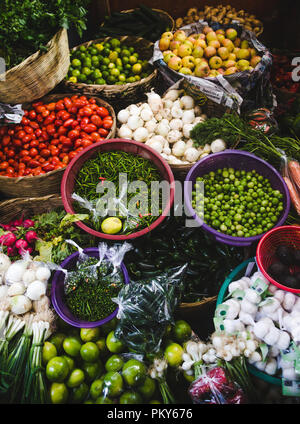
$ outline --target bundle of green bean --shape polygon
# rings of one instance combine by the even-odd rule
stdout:
[[[272,188],[269,181],[254,170],[247,172],[244,170],[236,170],[232,168],[223,168],[205,175],[196,179],[195,189],[192,193],[192,205],[197,212],[198,216],[203,219],[206,224],[219,231],[228,235],[238,237],[249,237],[258,235],[269,230],[274,226],[283,210],[283,196],[281,192]],[[198,182],[204,182],[204,195],[196,187]]]

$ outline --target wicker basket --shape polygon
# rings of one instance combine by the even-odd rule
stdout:
[[[151,9],[155,12],[157,12],[166,23],[166,25],[169,31],[173,31],[175,28],[175,22],[174,20],[166,11],[158,9]],[[130,9],[128,10],[124,10],[119,13],[130,13],[134,11],[136,9]]]
[[[58,169],[39,176],[15,177],[17,178],[11,177],[0,176],[0,194],[7,198],[32,197],[46,196],[50,194],[60,193],[60,185],[64,169]],[[116,129],[116,116],[114,110],[110,104],[103,100],[97,97],[94,98],[99,106],[103,106],[107,108],[113,118],[113,125],[106,139],[114,138]],[[55,94],[43,97],[41,100],[46,103],[57,101],[67,96],[71,96],[74,95],[69,93],[67,94]],[[26,109],[31,104],[27,103],[23,105]]]
[[[26,102],[31,102],[46,95],[48,93],[63,80],[67,73],[70,65],[70,59],[67,29],[62,29],[48,42],[48,52],[41,54],[39,51],[30,56],[21,63],[6,72],[4,81],[0,81],[0,102],[11,104],[22,104]]]
[[[0,220],[1,224],[7,224],[14,219],[20,218],[21,216],[28,217],[41,213],[49,212],[59,207],[63,207],[62,201],[60,196],[55,194],[42,197],[38,197],[18,198],[11,199],[0,202]]]
[[[97,96],[107,100],[112,103],[121,101],[136,102],[141,100],[139,99],[154,86],[158,75],[158,72],[155,68],[152,73],[145,78],[143,78],[139,81],[132,83],[128,83],[120,85],[107,85],[109,84],[102,85],[78,83],[74,83],[67,80],[64,80],[63,84],[65,85],[66,89],[88,95]],[[136,52],[140,54],[143,59],[148,60],[152,57],[153,43],[140,37],[126,36],[121,37],[116,37],[122,42],[134,47]],[[81,44],[87,47],[94,43],[101,43],[108,42],[112,37],[106,37],[106,38],[94,40]],[[80,46],[75,46],[73,50],[77,50]]]

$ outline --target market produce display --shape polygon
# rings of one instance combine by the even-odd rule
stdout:
[[[110,16],[106,16],[98,32],[99,37],[104,36],[110,36],[131,35],[145,38],[153,42],[157,40],[163,32],[172,30],[172,19],[166,12],[158,10],[152,9],[144,5],[140,5],[139,8],[123,12],[113,12]]]
[[[265,47],[259,40],[265,24],[250,12],[230,5],[196,6],[173,17],[166,12],[139,3],[135,9],[117,10],[105,1],[105,13],[99,18],[90,0],[20,1],[0,3],[0,55],[6,62],[7,87],[23,87],[22,93],[29,98],[14,105],[3,102],[6,81],[1,81],[3,94],[0,106],[0,169],[1,195],[11,198],[18,192],[19,199],[4,199],[0,225],[0,405],[109,404],[117,412],[119,405],[161,405],[196,407],[206,404],[224,405],[278,403],[299,404],[300,296],[300,117],[299,86],[291,60],[299,51],[278,50],[275,46]],[[159,183],[169,183],[168,199]],[[55,190],[52,177],[60,176]]]
[[[71,63],[67,77],[70,82],[78,83],[102,85],[107,84],[112,85],[116,85],[136,82],[146,77],[151,74],[152,69],[147,60],[143,60],[133,46],[127,45],[115,37],[105,42],[93,43],[88,46],[82,45],[77,49],[72,50],[70,59]]]
[[[256,16],[242,9],[238,10],[230,5],[223,6],[223,5],[214,6],[210,6],[206,5],[203,10],[197,7],[193,7],[189,9],[184,17],[177,18],[175,21],[176,27],[178,29],[183,26],[186,25],[203,20],[209,23],[216,23],[228,25],[234,21],[244,26],[244,28],[254,32],[258,36],[263,30],[263,23],[255,17]]]
[[[223,75],[230,75],[242,71],[252,71],[262,59],[259,53],[249,42],[248,40],[239,38],[236,28],[218,29],[215,31],[210,26],[204,26],[202,32],[189,35],[185,33],[184,29],[180,29],[174,32],[166,32],[162,34],[159,43],[159,48],[163,54],[164,60],[169,68],[182,74],[195,76],[200,78],[209,77],[215,77],[220,74]]]
[[[99,106],[94,98],[88,98],[84,96],[73,95],[50,103],[44,103],[40,101],[33,103],[31,108],[24,110],[24,115],[20,124],[12,126],[1,126],[0,130],[1,142],[1,152],[0,175],[8,177],[37,176],[66,167],[70,160],[86,147],[92,144],[105,139],[108,135],[113,125],[113,119],[106,107]]]

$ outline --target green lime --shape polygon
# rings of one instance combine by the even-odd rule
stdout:
[[[124,349],[125,346],[124,346],[123,342],[115,337],[114,331],[111,331],[107,336],[106,340],[106,344],[109,351],[113,353],[121,353]]]
[[[135,387],[140,385],[144,383],[146,376],[146,368],[145,364],[135,359],[129,359],[124,365],[122,369],[122,373],[124,380],[127,384],[127,385],[131,387]]]
[[[102,376],[102,377],[93,381],[90,387],[89,392],[92,398],[92,399],[96,400],[97,398],[101,396],[103,389],[103,384],[104,376]]]
[[[127,78],[126,82],[128,83],[132,83],[136,82],[135,77],[130,77],[128,78]]]
[[[130,56],[130,51],[127,49],[122,49],[121,52],[121,54],[120,54],[122,58],[127,57],[129,58]]]
[[[107,397],[102,396],[98,398],[97,398],[95,402],[95,404],[112,404],[114,403],[113,400],[112,400]]]
[[[112,62],[116,62],[116,61],[118,57],[118,53],[115,51],[111,51],[113,52],[110,52],[109,56],[109,60]]]
[[[125,74],[120,74],[118,78],[120,80],[118,81],[125,82],[126,81],[126,77]]]
[[[80,353],[82,359],[86,362],[94,362],[98,360],[100,353],[98,346],[93,342],[87,342],[81,346]]]
[[[104,376],[103,383],[103,387],[107,392],[107,396],[111,397],[112,398],[118,397],[122,393],[123,387],[123,379],[121,375],[117,372],[109,372]]]
[[[136,80],[134,81],[139,81],[141,79],[140,75],[135,75],[134,79]]]
[[[89,76],[92,72],[92,71],[89,67],[85,66],[84,68],[83,66],[81,73],[87,76]]]
[[[119,40],[115,38],[114,38],[110,40],[110,43],[113,49],[118,48],[120,45],[121,44],[120,40]]]
[[[75,363],[74,359],[67,355],[62,355],[62,357],[63,357],[67,360],[69,367],[69,371],[71,372],[75,367]]]
[[[183,349],[179,344],[175,343],[170,343],[165,350],[164,355],[165,359],[169,362],[168,363],[171,367],[175,367],[179,366],[182,362]]]
[[[74,404],[79,404],[83,402],[87,397],[89,392],[89,387],[86,382],[82,382],[79,386],[74,388],[71,392],[70,397],[70,402]]]
[[[172,336],[177,343],[182,343],[186,341],[191,337],[192,331],[191,327],[186,321],[182,320],[177,320],[172,330]]]
[[[83,369],[85,376],[86,381],[91,382],[96,379],[100,377],[100,376],[103,372],[104,368],[102,363],[99,359],[97,362],[85,362],[83,363],[81,368]]]
[[[70,337],[66,337],[63,342],[63,348],[66,354],[72,357],[75,357],[79,355],[80,351],[82,345],[80,341],[77,337],[71,336]]]
[[[92,328],[81,328],[80,331],[80,336],[82,341],[85,342],[93,342],[97,340],[99,338],[100,334],[100,329],[99,327],[96,327]]]
[[[129,64],[129,57],[125,56],[123,58],[122,56],[122,61],[123,65]]]
[[[66,384],[69,388],[73,388],[77,387],[84,381],[85,377],[84,373],[81,369],[77,368],[76,368],[74,369],[73,369],[68,378],[66,382]]]
[[[136,64],[138,59],[137,58],[136,56],[132,55],[129,57],[129,62],[131,65]]]
[[[117,68],[113,68],[112,70],[111,68],[110,75],[111,75],[115,77],[119,77],[120,73],[120,72]]]
[[[59,383],[55,382],[51,384],[50,391],[50,397],[52,404],[64,404],[67,402],[68,398],[68,390],[65,384],[63,383]]]
[[[71,62],[73,67],[76,68],[80,68],[82,65],[80,60],[76,58],[71,61],[73,62]]]
[[[108,358],[108,359],[105,364],[105,368],[107,372],[112,371],[120,371],[122,368],[124,364],[124,362],[121,356],[116,354],[115,354]]]
[[[105,47],[102,51],[102,55],[106,57],[108,57],[110,53],[110,49]]]
[[[73,83],[77,83],[77,77],[71,76],[71,78],[70,76],[68,80]]]
[[[96,67],[99,66],[100,61],[99,60],[98,56],[92,56],[92,65]]]
[[[107,356],[107,355],[109,352],[106,345],[106,341],[105,337],[101,337],[96,341],[95,342],[99,348],[100,356],[101,357]]]
[[[107,65],[108,66],[110,62],[109,58],[105,57],[104,56],[102,63],[103,65]]]
[[[48,341],[45,341],[42,350],[42,359],[44,364],[45,364],[51,359],[56,356],[57,356],[57,350],[56,346],[52,343]]]
[[[86,47],[82,45],[79,47],[79,49],[81,52],[85,52],[86,51]]]
[[[92,76],[95,80],[100,79],[102,76],[102,74],[100,70],[98,69],[97,69],[93,72]]]
[[[111,217],[107,218],[102,221],[101,228],[102,232],[106,234],[116,234],[120,232],[122,228],[122,222],[119,218],[115,217]],[[108,82],[110,82],[109,78],[111,77],[108,77]]]
[[[103,70],[102,75],[104,80],[106,78],[110,75],[109,72],[107,70]]]
[[[88,68],[89,68],[93,65],[92,64],[91,58],[90,58],[86,56],[83,61],[83,67]]]
[[[78,81],[84,83],[87,81],[87,76],[84,74],[80,74],[78,78]]]
[[[95,84],[100,85],[105,85],[106,83],[106,82],[103,78],[99,78],[95,80]]]
[[[80,70],[78,69],[74,69],[72,72],[72,76],[75,77],[79,77],[80,75]]]
[[[121,67],[122,68],[123,67],[123,63],[121,58],[118,57],[116,60],[116,62],[115,62],[117,67]]]
[[[137,388],[138,392],[142,395],[145,400],[147,400],[151,399],[156,389],[156,385],[155,380],[148,376],[146,376],[146,377],[142,385],[141,385]]]
[[[133,65],[132,68],[132,72],[135,74],[140,74],[142,71],[142,65],[138,63],[137,63]]]
[[[108,69],[110,69],[110,70],[116,67],[117,66],[113,63],[111,61],[108,65]]]
[[[142,404],[143,402],[142,398],[140,394],[134,391],[126,391],[121,395],[119,403],[122,404]]]
[[[92,56],[94,56],[98,54],[98,50],[94,45],[90,48],[90,52]]]
[[[70,370],[69,371],[69,366],[67,361],[64,357],[60,356],[56,356],[49,360],[46,367],[46,375],[49,381],[54,382],[60,383],[64,381],[68,375]]]

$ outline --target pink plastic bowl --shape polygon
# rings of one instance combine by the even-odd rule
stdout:
[[[117,151],[123,151],[128,153],[135,154],[152,161],[157,168],[161,175],[163,180],[165,180],[169,183],[170,187],[169,199],[161,215],[148,227],[144,229],[128,235],[112,235],[99,232],[89,227],[80,221],[76,222],[79,227],[86,232],[94,236],[104,239],[119,241],[132,239],[143,236],[161,224],[162,222],[169,213],[174,201],[175,183],[174,176],[170,167],[166,161],[161,156],[158,152],[146,145],[136,141],[121,139],[108,139],[110,140],[100,142],[87,147],[75,157],[69,164],[64,172],[61,184],[61,194],[64,207],[66,212],[71,214],[75,214],[72,203],[74,202],[71,198],[74,188],[76,177],[83,164],[92,157],[96,156],[98,152]]]

